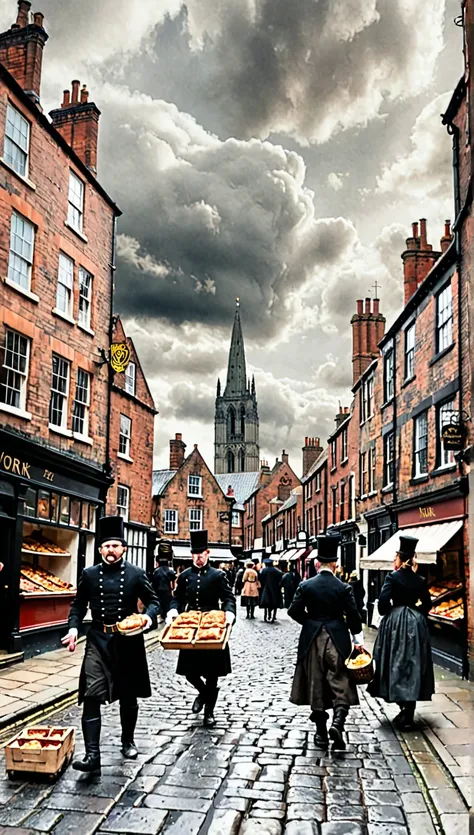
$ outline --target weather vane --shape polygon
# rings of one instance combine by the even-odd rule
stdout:
[[[374,287],[375,294],[374,299],[379,300],[378,291],[381,286],[377,281],[376,279],[373,286],[372,284],[373,289]]]

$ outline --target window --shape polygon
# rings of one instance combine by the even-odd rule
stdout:
[[[340,522],[344,521],[346,517],[345,514],[346,506],[345,508],[346,496],[346,484],[342,482],[340,489]]]
[[[360,492],[361,496],[365,496],[367,493],[368,480],[367,459],[367,452],[365,452],[360,454]]]
[[[84,183],[70,170],[69,182],[68,203],[68,214],[67,219],[68,223],[74,230],[82,233],[83,225],[84,197]]]
[[[17,332],[7,329],[5,333],[5,341],[3,363],[0,373],[0,402],[16,409],[26,410],[26,395],[30,347],[30,340]]]
[[[349,487],[348,492],[348,519],[351,519],[353,516],[353,511],[354,489],[354,482],[355,478],[352,474],[349,479],[348,486]]]
[[[75,395],[73,407],[72,428],[73,432],[84,437],[88,437],[89,429],[90,388],[90,374],[79,368],[77,370]]]
[[[374,492],[376,488],[376,449],[375,445],[368,451],[370,452],[369,465],[369,493]]]
[[[244,472],[245,470],[245,453],[243,449],[242,448],[239,452],[238,456],[239,464],[239,472]]]
[[[309,500],[312,496],[312,480],[309,480],[304,486],[305,500]]]
[[[82,328],[90,329],[91,325],[91,307],[92,285],[92,275],[82,267],[79,267],[78,275],[79,279],[79,298],[78,323]]]
[[[337,487],[333,487],[332,490],[332,524],[336,524],[337,520]]]
[[[450,282],[438,295],[436,300],[437,332],[437,352],[441,352],[452,344],[453,305],[452,300],[452,288]]]
[[[361,414],[361,422],[364,422],[373,416],[373,400],[374,378],[372,375],[364,381],[362,387]]]
[[[445,467],[453,465],[455,463],[454,452],[450,450],[446,450],[441,435],[443,426],[452,422],[453,417],[458,418],[458,413],[455,409],[455,400],[451,400],[444,403],[439,407],[438,414],[438,435],[439,441],[438,464],[439,467]]]
[[[165,509],[164,514],[164,534],[178,534],[178,510]]]
[[[70,363],[63,358],[57,355],[53,355],[52,368],[52,379],[49,419],[51,426],[67,429],[68,398],[69,394]]]
[[[227,470],[230,474],[231,473],[235,472],[235,458],[234,454],[232,450],[228,450],[227,455]]]
[[[202,497],[202,476],[190,475],[188,477],[188,496],[195,496]]]
[[[392,349],[384,355],[384,402],[386,403],[391,401],[394,396],[394,353]]]
[[[125,527],[125,534],[127,541],[127,561],[145,570],[146,570],[147,540],[147,531],[142,529],[138,529],[134,527]]]
[[[341,459],[343,462],[347,460],[348,456],[348,431],[347,427],[343,429],[341,436]]]
[[[316,525],[315,534],[318,535],[322,528],[322,504],[321,502],[316,505]]]
[[[120,417],[119,442],[119,455],[129,458],[130,456],[131,434],[131,426],[132,422],[130,418],[125,415],[121,414]]]
[[[335,439],[331,441],[331,469],[335,469],[337,465],[337,440]]]
[[[126,486],[122,485],[118,485],[117,492],[117,513],[124,518],[125,522],[129,520],[130,503],[130,488]]]
[[[134,396],[136,392],[136,365],[134,362],[130,362],[127,367],[125,371],[124,384],[124,388],[126,392]]]
[[[405,332],[405,379],[411,379],[414,375],[415,347],[415,324],[412,324]]]
[[[318,492],[321,490],[321,472],[317,472],[316,475],[316,480],[315,491]]]
[[[416,477],[428,474],[428,413],[424,412],[414,420],[414,476]]]
[[[392,485],[394,481],[394,468],[395,446],[395,437],[394,432],[389,432],[384,438],[384,463],[383,486],[387,487]]]
[[[202,509],[190,508],[189,511],[189,527],[190,531],[197,530],[202,530]]]
[[[237,511],[232,511],[232,527],[240,527],[241,523],[241,514]]]
[[[73,314],[73,284],[74,262],[68,257],[62,253],[59,253],[58,278],[56,301],[56,309],[67,316],[71,318]]]
[[[15,212],[12,212],[11,221],[10,247],[8,269],[8,279],[13,283],[18,285],[24,289],[29,291],[31,288],[31,275],[33,259],[35,230],[34,226]]]
[[[9,103],[7,107],[5,132],[4,149],[4,160],[15,172],[24,177],[28,176],[28,157],[29,147],[30,125],[28,121]]]

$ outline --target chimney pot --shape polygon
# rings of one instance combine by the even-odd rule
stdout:
[[[357,300],[357,315],[362,315],[363,313],[363,300]]]
[[[81,90],[80,97],[81,104],[82,103],[87,103],[89,94],[86,85],[84,84]]]
[[[72,83],[72,103],[74,104],[78,103],[79,99],[79,93],[80,81],[78,80],[73,80]]]
[[[366,298],[365,301],[365,312],[366,314],[370,314],[371,312],[371,300],[370,298]]]
[[[44,19],[44,15],[41,13],[35,13],[34,16],[34,24],[37,26],[42,28],[43,26]]]
[[[425,217],[420,220],[420,233],[421,249],[425,249],[428,247],[427,240],[427,223]]]
[[[451,235],[451,223],[450,219],[446,219],[448,220],[445,220],[445,236],[447,237]]]
[[[373,304],[373,311],[374,315],[378,315],[379,313],[379,306],[380,304],[379,299],[374,299]]]
[[[66,88],[63,92],[63,97],[62,108],[65,108],[69,106],[70,102],[70,90]]]
[[[419,237],[418,222],[413,222],[412,225],[413,238],[415,238],[415,239]]]
[[[19,0],[18,5],[18,10],[16,23],[19,28],[23,28],[27,26],[29,21],[29,11],[31,7],[31,2],[28,2],[28,0]]]
[[[169,470],[178,470],[184,462],[184,458],[186,445],[182,440],[182,437],[180,433],[176,433],[176,438],[169,441],[170,453],[170,457]]]

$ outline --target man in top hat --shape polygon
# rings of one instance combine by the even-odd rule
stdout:
[[[176,573],[169,565],[169,561],[172,557],[173,553],[171,543],[162,539],[158,546],[158,553],[157,558],[158,566],[153,575],[152,584],[158,599],[160,607],[161,616],[165,618],[169,610],[172,598],[172,593],[176,579]]]
[[[356,687],[349,677],[345,662],[352,650],[351,632],[355,646],[362,649],[363,639],[362,625],[351,587],[335,576],[339,538],[334,536],[319,536],[318,541],[318,572],[316,576],[300,584],[288,611],[289,616],[302,625],[299,642],[298,657],[291,693],[291,701],[297,705],[310,704],[312,711],[310,719],[316,723],[315,746],[324,750],[329,746],[326,708],[334,708],[333,720],[329,735],[333,743],[333,750],[344,750],[343,729],[350,706],[359,704]]]
[[[264,622],[275,623],[276,619],[277,610],[282,607],[282,593],[281,589],[283,574],[274,564],[272,558],[268,557],[264,559],[264,567],[259,576],[261,586],[261,590],[259,606],[264,609]]]
[[[226,622],[231,625],[235,622],[236,602],[225,572],[209,566],[208,534],[206,530],[190,531],[193,566],[180,573],[166,622],[170,623],[182,612],[186,610],[208,611],[222,608],[226,614]],[[198,713],[204,708],[204,726],[214,727],[216,723],[213,712],[218,696],[218,678],[228,675],[231,671],[230,653],[228,646],[223,650],[209,650],[203,651],[181,650],[178,657],[177,673],[186,677],[187,681],[199,692],[191,708],[194,713]]]
[[[144,570],[126,561],[124,557],[127,545],[124,535],[123,517],[109,516],[99,519],[98,542],[102,562],[83,571],[79,583],[76,596],[72,603],[68,622],[69,632],[61,641],[71,652],[75,650],[79,629],[89,606],[93,620],[87,635],[86,648],[79,681],[79,703],[84,705],[82,723],[85,746],[85,757],[83,761],[74,761],[73,768],[85,772],[100,772],[100,756],[101,704],[120,700],[122,755],[133,760],[138,756],[134,735],[138,712],[137,697],[149,697],[151,692],[143,634],[125,636],[118,633],[116,623],[137,611],[137,602],[139,598],[146,607],[147,628],[155,626],[159,608],[157,599]]]

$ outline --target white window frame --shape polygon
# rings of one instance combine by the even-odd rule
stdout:
[[[360,453],[360,489],[361,497],[366,496],[368,491],[368,459],[367,451]]]
[[[202,521],[203,514],[201,508],[189,508],[188,514],[189,520],[189,531],[202,530],[202,526],[203,520]]]
[[[239,511],[232,511],[232,520],[231,524],[233,528],[239,528],[241,525],[241,515]]]
[[[79,266],[78,273],[79,303],[78,301],[78,325],[87,330],[91,329],[92,296],[93,276],[83,266]]]
[[[129,395],[136,396],[136,363],[131,361],[125,370],[124,377],[124,389]]]
[[[35,236],[35,229],[34,225],[16,211],[12,211],[11,219],[10,242],[8,269],[8,278],[9,282],[28,292],[31,292],[31,277],[34,254]],[[29,235],[24,234],[28,231]]]
[[[384,467],[383,488],[393,487],[395,462],[395,433],[391,431],[384,436]]]
[[[0,403],[12,410],[17,410],[22,412],[26,411],[27,391],[31,345],[31,340],[22,334],[10,328],[6,328],[3,355],[3,361],[0,380]],[[5,375],[5,382],[2,381]]]
[[[129,521],[130,513],[130,488],[127,486],[122,484],[118,484],[117,489],[117,514],[123,518],[127,522]]]
[[[348,428],[346,427],[342,430],[341,437],[341,464],[348,460]]]
[[[452,286],[450,281],[436,297],[436,346],[438,354],[453,344],[452,330],[453,324],[453,309]]]
[[[76,373],[76,381],[75,394],[73,406],[72,427],[73,435],[85,438],[89,438],[89,423],[91,395],[91,375],[83,369],[78,367]],[[80,422],[82,423],[82,427],[78,428]]]
[[[68,410],[69,394],[71,370],[71,365],[70,361],[57,354],[53,354],[52,363],[51,395],[50,399],[49,416],[49,427],[67,430]],[[58,410],[58,406],[53,407],[53,400],[61,398],[61,423],[53,423],[53,409]],[[55,384],[55,375],[57,378],[56,383],[59,379],[65,382],[64,390]],[[57,372],[54,371],[55,360],[58,364],[58,368]]]
[[[373,416],[374,398],[374,377],[372,373],[363,383],[362,392],[362,423],[369,419]]]
[[[132,422],[131,418],[121,413],[120,415],[119,430],[119,443],[118,456],[122,458],[130,459],[131,440]]]
[[[390,403],[394,396],[394,351],[392,347],[384,356],[384,403]]]
[[[6,111],[6,116],[3,159],[6,164],[21,177],[27,179],[29,170],[29,154],[31,126],[29,121],[24,117],[22,113],[8,101]]]
[[[319,492],[321,489],[321,485],[322,481],[321,477],[321,473],[322,472],[318,471],[315,476],[315,492]]]
[[[331,470],[333,470],[337,468],[337,439],[333,439],[330,443],[331,463]]]
[[[59,252],[57,285],[56,300],[56,311],[69,319],[73,318],[74,292],[74,261],[63,252]]]
[[[415,478],[424,476],[428,474],[429,463],[428,458],[428,412],[424,411],[414,419],[414,446],[413,450],[414,460],[414,476]],[[426,466],[423,466],[422,455],[426,458]]]
[[[446,401],[439,405],[437,418],[439,442],[439,457],[438,468],[440,469],[453,466],[456,463],[454,455],[454,451],[445,449],[442,437],[442,429],[444,425],[451,422],[451,417],[453,412],[456,412],[456,402],[454,398],[452,400]]]
[[[405,349],[404,353],[405,357],[405,380],[409,380],[414,376],[415,362],[416,327],[414,321],[405,331]]]
[[[187,493],[188,497],[195,497],[202,498],[202,476],[194,475],[189,474],[188,477]]]
[[[178,523],[179,521],[178,510],[174,509],[164,509],[164,534],[178,534]]]
[[[376,471],[376,451],[375,447],[370,447],[368,450],[368,493],[369,495],[375,491]]]
[[[69,174],[68,201],[68,205],[67,222],[70,227],[81,234],[83,234],[84,197],[85,191],[84,182],[70,169]]]

